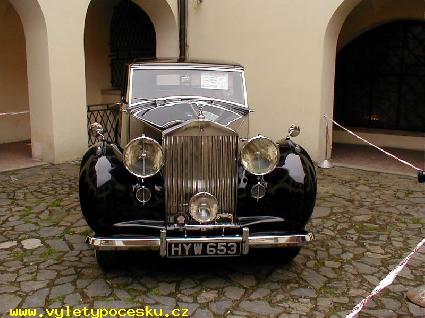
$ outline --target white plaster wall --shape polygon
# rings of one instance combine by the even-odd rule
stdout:
[[[0,113],[8,112],[25,111],[29,110],[27,73],[26,68],[26,56],[25,37],[22,24],[19,16],[9,1],[0,1],[0,43],[3,43],[0,53]],[[26,140],[30,140],[30,118],[28,114],[13,116],[0,116],[0,143],[5,143]]]
[[[251,117],[251,135],[262,133],[276,140],[286,136],[288,127],[293,123],[298,123],[301,127],[301,134],[296,140],[304,146],[317,161],[319,157],[319,139],[321,119],[322,78],[325,31],[331,17],[342,0],[322,1],[300,0],[269,0],[265,1],[247,0],[203,0],[202,2],[191,0],[189,7],[189,54],[191,58],[208,58],[235,61],[244,65],[246,69],[248,96],[249,103],[256,111]]]
[[[332,0],[326,1],[294,0],[189,0],[188,51],[190,58],[206,58],[236,61],[245,65],[250,103],[257,112],[252,115],[251,135],[261,132],[275,139],[285,136],[288,126],[295,122],[301,126],[302,134],[296,139],[309,150],[315,160],[320,160],[324,152],[323,121],[321,117],[324,112],[332,117],[335,56],[338,36],[344,21],[360,0]],[[86,91],[86,67],[84,49],[84,29],[90,0],[10,0],[21,18],[24,28],[27,50],[29,101],[31,113],[31,135],[34,156],[47,161],[58,162],[80,158],[87,146],[86,115],[87,100],[99,101],[99,90],[109,83],[109,67],[105,69],[105,51],[101,60],[97,60],[90,50],[89,59],[104,71],[103,75],[91,73],[87,76],[89,87]],[[177,0],[134,0],[146,11],[153,21],[157,33],[157,56],[172,57],[178,56]],[[88,36],[105,39],[105,33],[95,31],[108,21],[103,20]],[[407,5],[412,2],[402,1],[398,5]],[[386,2],[376,0],[374,4]]]
[[[418,0],[407,1],[387,0],[337,0],[323,1],[301,0],[268,0],[264,1],[252,0],[189,0],[188,52],[191,58],[208,58],[235,61],[244,65],[246,69],[249,103],[256,111],[251,117],[251,136],[261,132],[276,140],[285,136],[289,124],[298,123],[301,127],[301,134],[296,140],[307,149],[315,161],[323,159],[325,151],[324,125],[323,114],[333,117],[334,84],[335,62],[337,43],[342,26],[349,15],[348,26],[344,33],[347,38],[352,38],[355,33],[354,29],[363,29],[384,19],[403,17],[414,14],[423,16],[424,1]],[[359,4],[359,10],[355,9]]]

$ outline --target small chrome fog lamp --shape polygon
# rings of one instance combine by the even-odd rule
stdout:
[[[264,184],[260,182],[256,183],[251,189],[251,194],[257,201],[262,198],[266,195],[266,188]]]
[[[218,212],[218,203],[216,198],[211,194],[207,192],[201,192],[194,195],[190,200],[189,204],[189,208],[190,214],[194,220],[201,223],[205,223],[213,221],[216,217]]]
[[[241,150],[241,162],[245,170],[252,174],[259,176],[267,174],[275,169],[279,160],[280,153],[277,144],[270,139],[266,137],[260,135],[250,139]]]
[[[146,178],[154,175],[162,168],[163,162],[163,150],[159,143],[154,139],[144,136],[131,140],[126,146],[123,155],[123,161],[124,165],[130,173],[141,178]]]
[[[136,191],[136,199],[143,204],[147,203],[150,200],[151,196],[151,192],[147,187],[143,186],[140,186]]]

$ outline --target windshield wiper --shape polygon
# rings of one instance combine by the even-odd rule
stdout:
[[[197,96],[168,96],[170,97],[162,98],[164,100],[178,100],[191,102],[192,101],[200,101],[211,102],[215,102],[230,106],[231,109],[237,111],[241,112],[244,115],[252,111],[242,104],[241,104],[234,102],[215,98],[211,97]]]
[[[130,110],[133,112],[138,111],[144,109],[148,110],[154,108],[152,104],[155,104],[155,107],[163,105],[169,101],[178,101],[193,102],[200,101],[209,102],[213,103],[214,102],[226,105],[232,110],[237,111],[244,115],[252,111],[245,106],[241,104],[229,101],[214,98],[210,97],[198,96],[166,96],[168,97],[154,98],[153,99],[140,97],[138,98],[134,98],[134,100],[138,100],[139,102],[132,104]]]
[[[131,113],[135,113],[136,112],[144,109],[148,110],[156,107],[159,106],[158,101],[157,99],[137,98],[135,98],[133,99],[138,100],[138,102],[132,104],[127,106],[127,111]]]

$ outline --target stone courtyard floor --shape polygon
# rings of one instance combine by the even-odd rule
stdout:
[[[10,308],[58,308],[65,306],[97,308],[107,307],[132,308],[148,305],[166,310],[176,307],[188,308],[191,317],[343,317],[395,267],[425,235],[425,188],[411,177],[339,168],[318,171],[319,192],[317,205],[309,228],[315,232],[317,240],[304,248],[299,256],[287,266],[260,262],[253,258],[200,261],[171,262],[150,253],[122,258],[129,266],[120,270],[104,273],[98,268],[93,253],[84,242],[90,231],[80,213],[77,188],[78,164],[69,163],[60,165],[48,165],[0,174],[0,314],[6,317]],[[359,317],[425,317],[425,309],[406,301],[405,294],[410,287],[425,285],[425,248],[421,249],[391,285],[369,304]]]

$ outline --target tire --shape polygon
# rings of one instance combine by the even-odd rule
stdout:
[[[98,265],[104,270],[109,270],[114,269],[118,267],[118,261],[117,252],[115,251],[105,251],[95,250],[95,255]]]
[[[256,259],[256,261],[262,262],[268,264],[282,265],[290,263],[299,253],[302,247],[289,247],[287,248],[272,248],[254,249],[250,250],[251,256]]]

